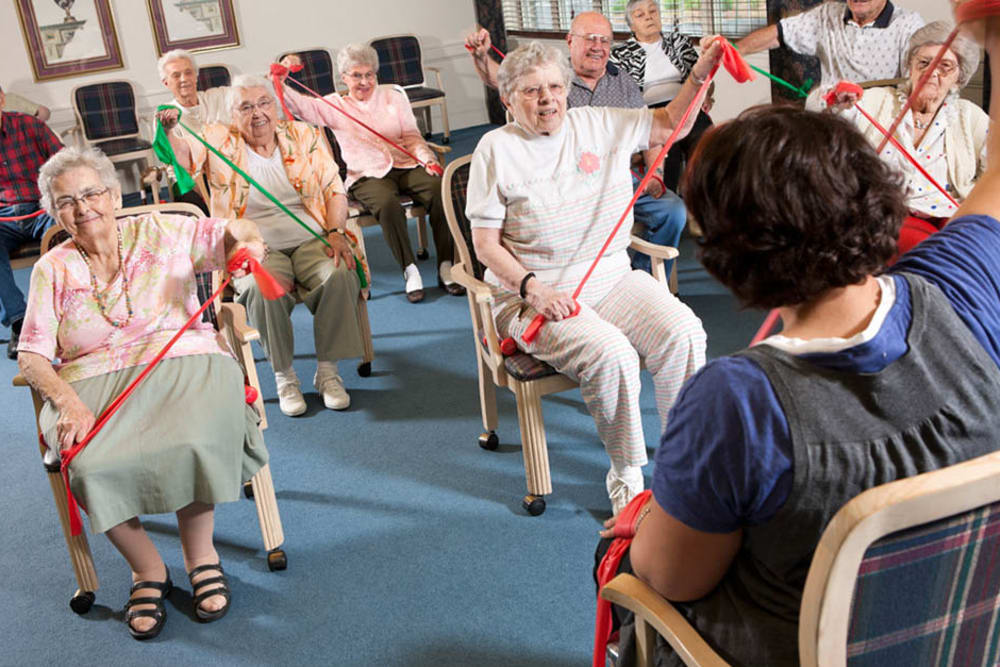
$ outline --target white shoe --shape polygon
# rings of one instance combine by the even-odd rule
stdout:
[[[324,404],[328,409],[335,410],[342,410],[347,409],[350,405],[350,398],[343,385],[342,378],[338,375],[319,376],[318,372],[314,378],[314,385],[323,398]]]
[[[405,291],[408,299],[412,304],[421,301],[424,297],[422,279],[420,275],[419,270],[414,264],[410,264],[404,269]]]
[[[613,515],[618,515],[632,499],[644,490],[644,483],[641,466],[627,466],[621,471],[617,472],[613,469],[609,470],[606,479],[606,488],[611,502]]]
[[[279,382],[277,390],[279,401],[279,408],[284,415],[294,417],[302,414],[306,411],[307,405],[301,392],[299,383],[296,379],[295,381]]]

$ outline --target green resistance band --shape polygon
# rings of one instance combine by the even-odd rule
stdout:
[[[804,98],[808,96],[807,88],[811,83],[811,79],[806,82],[801,89],[761,68],[747,63],[751,69],[758,73],[763,75],[776,83],[785,87],[796,93],[801,97]],[[729,42],[732,47],[736,48],[732,42]]]
[[[236,165],[190,128],[178,120],[178,124],[227,165],[252,185],[280,209],[311,234],[332,250],[330,243],[321,235],[304,222],[247,173]],[[360,260],[355,256],[355,269],[362,289],[368,286]],[[167,105],[161,105],[157,110],[177,108]]]

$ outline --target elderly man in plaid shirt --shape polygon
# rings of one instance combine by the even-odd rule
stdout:
[[[39,168],[51,156],[62,148],[61,142],[45,123],[33,116],[21,113],[4,111],[5,95],[0,87],[0,313],[3,325],[11,328],[7,352],[9,358],[16,359],[16,348],[26,307],[24,296],[15,283],[9,257],[10,252],[29,241],[40,239],[48,227],[55,221],[46,213],[18,220],[5,220],[39,212],[39,192],[36,181]]]

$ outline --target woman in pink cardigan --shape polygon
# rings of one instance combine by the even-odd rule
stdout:
[[[349,44],[339,52],[337,62],[342,80],[348,88],[347,96],[333,93],[325,98],[403,147],[427,165],[425,170],[411,157],[395,148],[319,99],[296,92],[293,86],[285,86],[285,100],[292,113],[309,123],[327,127],[334,131],[348,169],[346,183],[350,196],[362,203],[378,220],[385,239],[403,272],[407,299],[415,304],[424,298],[423,286],[408,234],[405,214],[399,199],[400,193],[408,194],[428,211],[437,256],[439,285],[455,296],[464,294],[464,289],[449,277],[455,248],[448,229],[442,203],[441,180],[432,170],[439,162],[422,137],[406,95],[390,85],[379,86],[377,81],[378,55],[367,45]],[[283,65],[291,67],[300,63],[298,56],[291,55],[282,60]]]

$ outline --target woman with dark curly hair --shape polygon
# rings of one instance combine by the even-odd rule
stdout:
[[[686,175],[686,203],[704,230],[701,262],[747,306],[779,308],[784,330],[750,349],[711,361],[687,382],[671,412],[655,461],[651,501],[639,512],[628,560],[635,574],[673,602],[726,661],[739,665],[798,665],[797,625],[802,592],[813,553],[826,524],[841,506],[867,488],[942,467],[994,451],[1000,419],[995,400],[1000,374],[1000,221],[1000,137],[991,133],[989,169],[946,227],[906,255],[886,273],[878,273],[895,251],[897,234],[907,208],[900,180],[856,129],[842,118],[791,108],[755,108],[706,134]],[[1000,55],[1000,19],[994,19],[987,30],[986,49]],[[658,664],[680,664],[679,658],[660,640]],[[630,656],[632,625],[623,619],[623,665]],[[1000,113],[1000,85],[994,72],[992,110]]]

